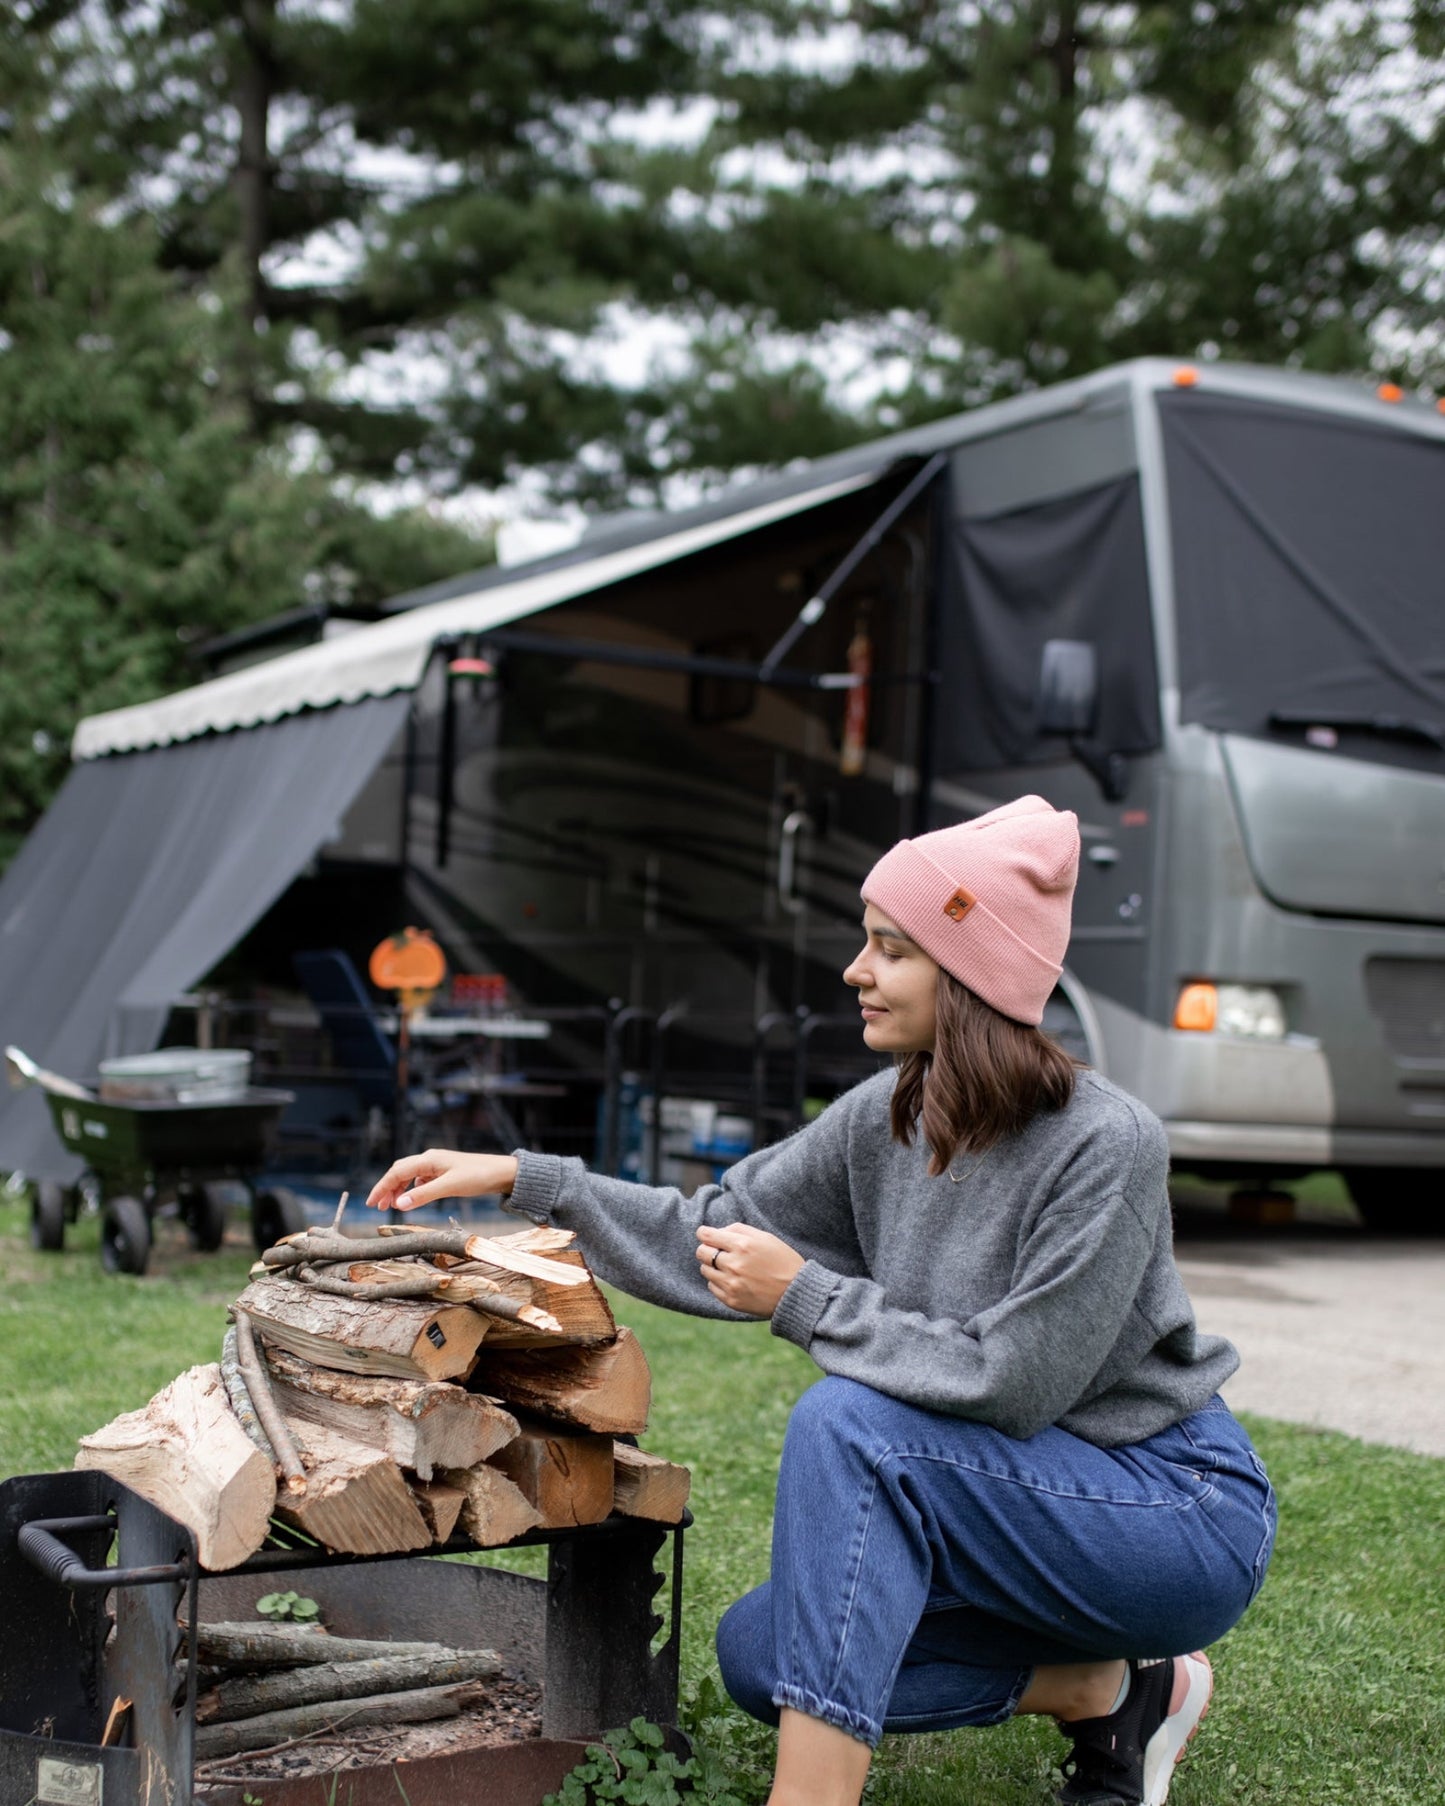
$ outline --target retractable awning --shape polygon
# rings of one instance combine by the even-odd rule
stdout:
[[[410,698],[398,694],[346,708],[299,715],[260,730],[86,763],[75,770],[0,882],[0,1045],[14,1043],[44,1066],[84,1083],[103,1057],[153,1048],[174,999],[201,979],[283,892],[332,833],[390,748],[405,719]],[[0,1089],[0,1168],[69,1180],[80,1167],[56,1138],[41,1094]]]
[[[85,760],[271,723],[294,714],[413,690],[420,682],[433,646],[440,640],[502,626],[810,510],[871,485],[879,473],[870,469],[633,545],[497,584],[494,577],[476,591],[427,605],[153,702],[90,717],[79,723],[72,746],[76,760]]]

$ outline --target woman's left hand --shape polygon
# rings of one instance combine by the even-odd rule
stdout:
[[[804,1262],[804,1257],[778,1237],[747,1225],[738,1223],[718,1228],[705,1225],[698,1229],[697,1257],[709,1291],[719,1302],[739,1312],[768,1319]]]

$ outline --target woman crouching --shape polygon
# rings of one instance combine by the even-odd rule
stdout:
[[[863,882],[865,944],[843,975],[858,993],[866,1045],[897,1063],[843,1095],[806,1129],[747,1158],[693,1195],[596,1176],[575,1159],[430,1152],[396,1162],[367,1202],[402,1209],[450,1197],[504,1192],[526,1216],[575,1231],[595,1272],[636,1296],[695,1315],[770,1319],[773,1332],[805,1348],[825,1375],[794,1407],[781,1456],[769,1580],[731,1606],[718,1628],[718,1658],[728,1691],[750,1714],[780,1727],[773,1806],[856,1806],[881,1734],[988,1725],[1021,1713],[1053,1716],[1071,1745],[1060,1801],[1070,1806],[1163,1806],[1174,1767],[1208,1707],[1213,1676],[1202,1650],[1236,1623],[1262,1582],[1275,1535],[1274,1497],[1249,1440],[1217,1393],[1239,1363],[1227,1341],[1199,1334],[1172,1255],[1165,1132],[1147,1107],[1067,1055],[1038,1029],[1066,949],[1080,844],[1075,816],[1028,796],[971,821],[895,845]]]

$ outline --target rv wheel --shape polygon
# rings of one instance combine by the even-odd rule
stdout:
[[[150,1249],[150,1222],[144,1206],[134,1197],[122,1195],[108,1200],[103,1210],[100,1249],[102,1264],[107,1272],[137,1274],[144,1273]]]
[[[49,1180],[36,1181],[32,1199],[31,1224],[31,1243],[35,1248],[46,1251],[59,1251],[63,1249],[66,1220],[66,1202],[64,1189],[56,1182]]]
[[[1445,1175],[1432,1168],[1367,1168],[1346,1170],[1343,1175],[1353,1201],[1368,1228],[1379,1233],[1396,1235],[1440,1233],[1445,1227]]]

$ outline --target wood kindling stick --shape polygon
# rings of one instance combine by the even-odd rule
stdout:
[[[401,1277],[370,1283],[358,1282],[329,1273],[319,1271],[308,1264],[300,1264],[294,1270],[295,1278],[316,1291],[361,1301],[429,1297],[445,1292],[450,1283],[447,1276],[433,1269],[417,1273],[415,1277]]]
[[[419,1267],[434,1275],[433,1290],[442,1293],[446,1303],[469,1304],[485,1314],[515,1322],[522,1322],[549,1334],[562,1335],[564,1326],[550,1312],[504,1293],[496,1277],[461,1257],[441,1255],[434,1257],[435,1265],[422,1258],[352,1263],[347,1276],[356,1287],[377,1286],[397,1280],[405,1269]],[[364,1296],[359,1289],[353,1296]]]
[[[288,1492],[301,1493],[307,1489],[307,1478],[295,1442],[271,1391],[270,1383],[256,1346],[252,1324],[248,1313],[237,1305],[232,1305],[231,1312],[235,1324],[237,1358],[255,1413],[272,1444],[277,1464],[285,1475]]]
[[[238,1362],[237,1331],[234,1322],[228,1326],[224,1336],[220,1364],[221,1377],[232,1409],[242,1428],[253,1443],[274,1465],[277,1461],[276,1453],[259,1420]]]
[[[500,1319],[524,1323],[543,1332],[556,1335],[563,1335],[563,1325],[555,1316],[539,1307],[519,1302],[498,1291],[480,1288],[466,1292],[466,1296],[456,1295],[454,1301],[467,1303],[475,1310]],[[469,1283],[471,1287],[477,1287],[479,1276],[475,1276]]]
[[[420,1255],[441,1252],[465,1254],[466,1232],[447,1229],[408,1230],[398,1228],[395,1235],[378,1234],[352,1237],[324,1229],[302,1231],[262,1253],[262,1260],[271,1268],[321,1260],[379,1258],[390,1259],[406,1255]]]
[[[343,1190],[340,1195],[339,1201],[330,1227],[332,1233],[338,1233],[342,1217],[349,1198],[349,1191]]]
[[[460,1255],[487,1265],[564,1286],[583,1286],[589,1283],[590,1275],[585,1267],[552,1260],[530,1250],[517,1246],[515,1238],[481,1236],[457,1229],[430,1231],[411,1231],[402,1226],[381,1226],[378,1233],[384,1239],[407,1244],[395,1252],[423,1252]],[[562,1232],[571,1242],[570,1232]]]
[[[490,1267],[515,1272],[562,1286],[586,1286],[591,1278],[586,1268],[546,1258],[509,1244],[507,1239],[474,1235],[458,1229],[409,1230],[401,1226],[387,1226],[373,1236],[349,1237],[325,1229],[300,1232],[264,1252],[261,1259],[269,1269],[308,1262],[375,1257],[389,1259],[401,1256],[447,1254],[479,1261]]]

